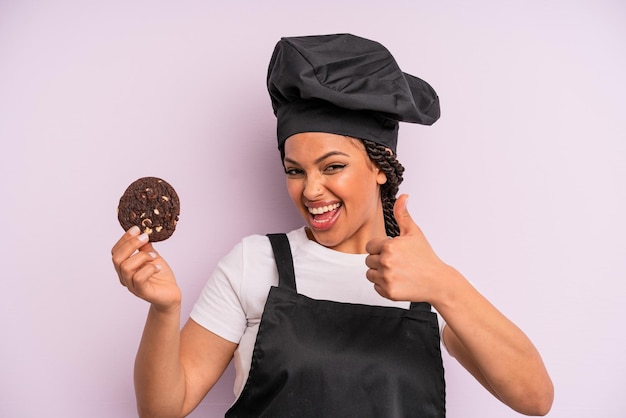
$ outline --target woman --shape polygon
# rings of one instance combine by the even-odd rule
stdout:
[[[216,382],[233,358],[236,368],[236,400],[227,417],[285,416],[356,417],[445,417],[445,393],[439,341],[492,394],[515,410],[528,415],[545,415],[553,401],[553,386],[537,350],[523,332],[495,309],[459,272],[439,259],[408,212],[406,195],[395,198],[404,170],[396,158],[398,121],[430,125],[439,118],[439,100],[428,83],[402,72],[389,52],[379,43],[346,34],[281,39],[275,48],[268,71],[268,88],[277,120],[278,144],[285,170],[288,192],[307,225],[290,233],[246,237],[219,264],[194,307],[191,317],[179,333],[181,294],[170,267],[135,227],[126,232],[113,248],[113,261],[122,285],[151,304],[135,367],[135,386],[141,416],[183,416],[191,412]]]

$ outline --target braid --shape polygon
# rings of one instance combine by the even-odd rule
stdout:
[[[404,168],[393,153],[390,152],[388,148],[368,140],[362,140],[365,146],[366,151],[370,158],[383,172],[387,176],[387,181],[381,187],[381,196],[386,232],[388,236],[393,237],[400,235],[399,227],[395,218],[393,209],[396,201],[396,195],[403,180],[403,176]]]

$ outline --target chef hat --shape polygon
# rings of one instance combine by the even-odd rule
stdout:
[[[430,125],[440,117],[439,99],[435,91],[427,82],[401,71],[391,53],[379,43],[349,34],[295,37],[284,37],[276,45],[268,67],[267,84],[277,122],[278,146],[282,146],[287,138],[297,133],[308,132],[325,132],[370,140],[388,147],[395,153],[396,149],[399,121]]]

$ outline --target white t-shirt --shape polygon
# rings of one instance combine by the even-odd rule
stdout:
[[[234,356],[236,375],[234,388],[235,396],[239,396],[248,377],[258,328],[270,287],[278,285],[278,274],[271,245],[268,238],[262,235],[253,235],[245,238],[238,244],[221,260],[205,286],[191,312],[190,317],[200,325],[225,339],[239,344]],[[366,279],[365,254],[351,254],[335,251],[308,239],[304,227],[287,233],[292,253],[298,293],[316,299],[350,303],[409,308],[409,302],[395,302],[382,297],[374,289],[373,284]],[[445,323],[438,314],[440,331]]]

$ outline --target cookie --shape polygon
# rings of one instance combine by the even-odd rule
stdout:
[[[125,231],[135,225],[139,227],[141,231],[149,235],[149,241],[156,242],[166,240],[174,233],[180,214],[180,203],[178,195],[172,186],[164,180],[154,177],[142,177],[130,184],[120,199],[118,207],[118,221]]]

